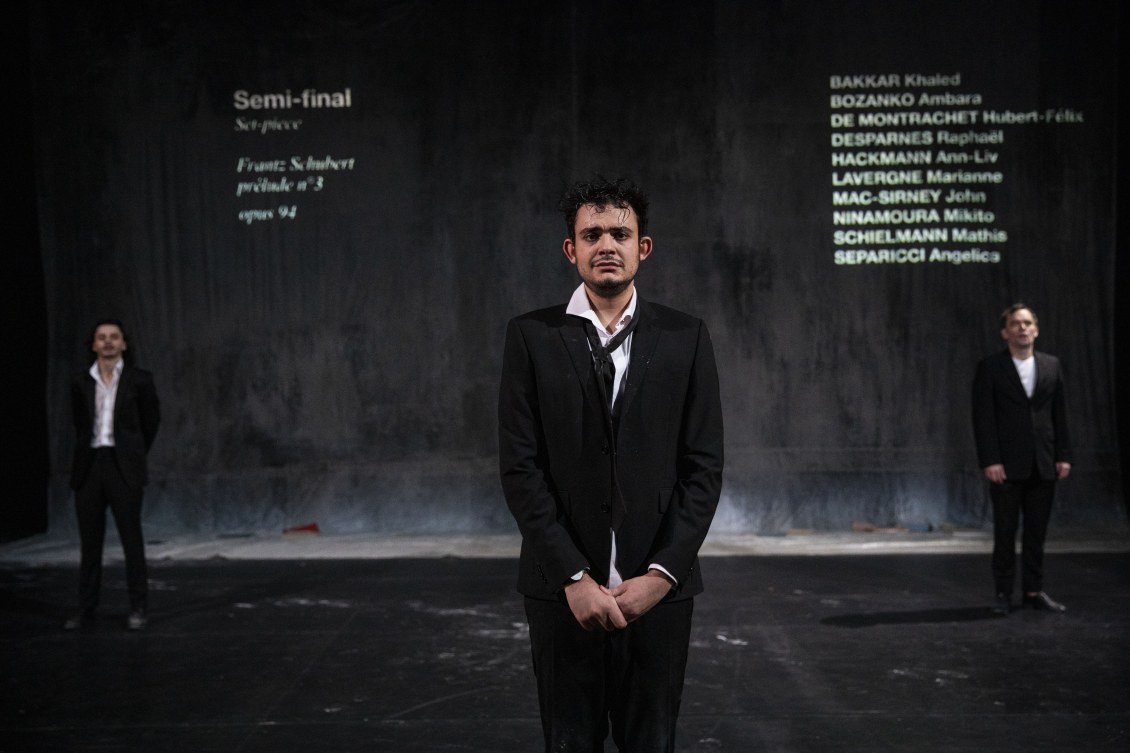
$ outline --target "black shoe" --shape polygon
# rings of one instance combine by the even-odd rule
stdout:
[[[1036,609],[1052,611],[1061,613],[1067,610],[1066,606],[1056,601],[1043,591],[1033,594],[1025,594],[1023,601],[1025,605],[1031,606]]]
[[[998,593],[992,610],[995,614],[1002,615],[1008,615],[1011,610],[1011,599],[1010,595],[1002,593]]]
[[[73,631],[89,627],[94,623],[95,617],[94,612],[83,611],[66,620],[63,625],[63,630],[68,631]]]
[[[127,629],[133,631],[138,631],[143,630],[147,627],[148,621],[144,610],[132,610],[128,616],[127,621]]]

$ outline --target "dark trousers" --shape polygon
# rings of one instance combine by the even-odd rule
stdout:
[[[1045,539],[1050,517],[1056,481],[1034,477],[1023,481],[1006,481],[1002,484],[992,484],[990,489],[994,518],[994,545],[992,564],[997,593],[1011,595],[1015,578],[1016,562],[1015,541],[1020,520],[1023,515],[1022,548],[1022,587],[1024,593],[1034,593],[1043,590],[1043,560]]]
[[[99,602],[102,574],[102,557],[106,523],[106,508],[111,510],[124,551],[131,610],[145,609],[147,605],[147,571],[141,522],[142,489],[129,486],[125,481],[117,465],[111,448],[94,449],[89,474],[75,494],[76,511],[81,545],[79,584],[79,606],[85,612],[94,612]]]
[[[681,699],[690,634],[693,600],[660,603],[644,616],[621,631],[583,630],[565,602],[525,599],[546,751],[567,751],[571,753],[602,753],[609,730],[619,750],[625,753],[671,753],[674,749],[676,723]]]

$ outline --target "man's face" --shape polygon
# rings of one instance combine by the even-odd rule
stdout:
[[[574,239],[564,240],[564,253],[572,264],[576,265],[580,276],[587,289],[597,296],[612,298],[631,287],[641,262],[652,252],[652,239],[647,236],[639,237],[637,216],[632,208],[600,207],[585,205],[578,210],[574,225]]]
[[[1001,330],[1001,336],[1008,344],[1013,349],[1025,350],[1032,347],[1038,334],[1038,327],[1031,311],[1024,309],[1019,309],[1008,316],[1005,328]]]
[[[91,350],[101,359],[114,360],[119,359],[127,348],[127,344],[119,327],[111,324],[98,325],[95,331]]]

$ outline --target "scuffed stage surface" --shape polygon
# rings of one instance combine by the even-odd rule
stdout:
[[[208,753],[527,751],[540,750],[540,733],[520,598],[513,592],[513,558],[436,558],[153,561],[151,626],[144,634],[125,632],[124,573],[118,564],[107,569],[102,618],[91,630],[66,634],[58,628],[72,605],[75,575],[72,565],[0,564],[0,656],[3,661],[0,751],[144,751]],[[876,554],[872,556],[711,557],[703,563],[708,591],[699,599],[680,729],[681,752],[974,751],[1125,751],[1130,743],[1130,553],[1115,551],[1050,554],[1047,590],[1070,606],[1065,616],[1021,610],[1004,619],[991,615],[988,561],[984,554]]]
[[[153,561],[191,561],[207,559],[253,560],[306,559],[509,558],[518,556],[520,541],[518,534],[478,535],[337,534],[284,534],[274,531],[218,536],[169,536],[146,527],[148,560]],[[896,529],[880,529],[863,532],[799,530],[777,536],[709,534],[701,551],[705,557],[730,556],[772,556],[911,553],[916,554],[988,554],[992,547],[991,531],[977,529],[919,532]],[[77,564],[79,556],[77,532],[40,535],[0,545],[0,566]],[[1048,553],[1130,552],[1130,532],[1124,528],[1107,530],[1051,530],[1047,544]],[[122,556],[112,524],[107,531],[105,562],[120,561]]]

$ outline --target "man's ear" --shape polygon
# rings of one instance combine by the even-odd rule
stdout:
[[[653,250],[653,242],[650,236],[644,236],[639,239],[639,257],[641,261],[647,258]]]
[[[566,238],[563,244],[563,252],[571,264],[576,265],[577,261],[575,245],[572,239]]]

